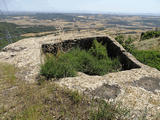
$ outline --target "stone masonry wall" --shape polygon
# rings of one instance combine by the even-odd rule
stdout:
[[[51,53],[55,55],[58,51],[58,50],[62,50],[62,51],[66,52],[72,48],[75,47],[80,47],[82,49],[86,49],[86,50],[90,48],[94,39],[97,39],[97,41],[102,43],[102,44],[107,46],[108,55],[111,57],[117,57],[119,58],[123,68],[123,70],[127,70],[137,68],[141,68],[143,65],[133,57],[130,53],[126,52],[126,50],[114,39],[110,37],[106,36],[101,36],[99,37],[93,37],[77,39],[71,40],[67,40],[53,44],[43,44],[42,47],[42,51],[45,53]]]

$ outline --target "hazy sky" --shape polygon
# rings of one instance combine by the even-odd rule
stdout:
[[[6,10],[6,6],[5,3],[7,4],[9,11],[41,11],[48,12],[46,11],[55,12],[59,11],[62,12],[74,12],[79,11],[88,12],[104,12],[123,13],[160,13],[160,0],[0,0],[0,9]]]

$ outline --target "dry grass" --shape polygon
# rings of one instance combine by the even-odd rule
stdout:
[[[89,115],[90,101],[78,93],[77,92],[73,92],[67,89],[63,88],[63,89],[58,86],[52,82],[44,82],[40,85],[34,84],[30,84],[26,83],[23,81],[16,79],[15,74],[15,70],[14,66],[6,64],[0,64],[0,75],[1,82],[0,80],[0,85],[5,86],[2,88],[1,86],[0,97],[0,116],[1,120],[11,119],[16,120],[37,120],[41,119],[45,120],[62,119],[68,118],[69,119],[81,119],[87,119]]]
[[[16,80],[15,74],[17,70],[13,65],[10,65],[6,63],[0,63],[0,87],[1,85],[0,90],[1,93],[1,90],[5,88],[6,86],[5,86],[7,83],[7,86],[12,86],[15,84],[15,80]]]
[[[33,37],[40,36],[44,36],[55,33],[52,31],[49,32],[45,32],[35,33],[29,33],[21,35],[23,37]]]
[[[8,115],[8,118],[11,118],[17,120],[25,119],[30,120],[37,120],[41,119],[45,120],[54,119],[66,119],[64,118],[73,119],[87,119],[89,113],[88,110],[89,103],[84,99],[83,99],[77,103],[76,101],[76,105],[73,99],[73,95],[72,98],[70,95],[75,93],[71,93],[73,92],[66,89],[63,89],[52,83],[51,83],[45,82],[47,83],[42,83],[44,84],[40,86],[34,85],[26,85],[22,87],[19,88],[18,98],[21,98],[18,105],[20,106],[16,108],[16,112],[15,110]]]
[[[107,111],[102,111],[105,109],[98,108],[99,104],[99,102],[95,100],[93,100],[81,94],[76,91],[72,91],[66,88],[62,88],[53,82],[49,81],[44,81],[42,77],[41,80],[41,84],[30,84],[23,82],[25,81],[20,80],[15,77],[16,69],[14,66],[2,63],[0,65],[0,81],[1,79],[0,84],[1,85],[6,87],[1,88],[0,95],[0,120],[47,120],[62,119],[60,120],[68,119],[85,120],[94,118],[94,120],[101,120],[96,117],[97,116],[106,119],[106,117],[101,114]],[[117,117],[117,114],[120,115],[120,118],[124,116],[120,114],[121,110],[117,109],[116,106],[108,104],[101,104],[107,106],[105,110],[108,110],[107,115],[108,115],[114,119]],[[101,110],[100,114],[97,110]]]
[[[16,79],[15,74],[15,70],[14,66],[2,63],[0,65],[0,85],[5,86],[2,88],[1,86],[0,97],[0,109],[0,116],[1,120],[11,119],[20,120],[37,120],[41,119],[45,120],[62,119],[68,118],[69,119],[88,119],[89,115],[89,109],[91,104],[90,101],[78,93],[77,92],[73,92],[67,89],[63,88],[63,89],[58,86],[52,82],[45,82],[40,85],[34,84],[28,84],[23,81]],[[14,85],[13,83],[14,80]]]
[[[76,91],[72,91],[66,88],[59,87],[58,85],[53,82],[49,81],[44,81],[43,77],[40,79],[41,83],[39,85],[35,83],[36,84],[30,84],[26,83],[23,81],[18,79],[15,75],[18,70],[12,65],[11,65],[4,63],[0,63],[0,116],[0,120],[52,120],[56,119],[65,120],[65,119],[86,120],[90,119],[93,120],[128,120],[130,115],[129,114],[128,110],[122,108],[122,110],[119,105],[105,103],[98,100],[94,100],[89,98],[86,96],[81,94]],[[155,115],[155,120],[158,120],[159,116],[158,114],[156,117]],[[158,101],[150,101],[155,103]],[[142,116],[145,120],[145,115],[144,117]]]
[[[159,52],[160,48],[160,38],[154,38],[150,39],[141,41],[139,41],[136,43],[135,44],[136,48],[139,50],[158,50]]]
[[[41,20],[35,19],[31,17],[27,16],[17,16],[13,18],[15,19],[7,19],[6,21],[10,23],[14,23],[18,25],[27,26],[39,25],[50,26],[59,26],[63,25],[65,27],[63,28],[68,27],[72,29],[70,30],[77,31],[77,28],[81,28],[81,30],[87,32],[87,31],[92,32],[96,30],[99,33],[103,33],[105,34],[107,30],[108,32],[106,33],[111,35],[111,37],[114,33],[114,35],[118,33],[124,34],[130,32],[135,32],[139,33],[144,32],[144,28],[145,26],[147,31],[147,27],[151,27],[147,25],[143,25],[140,21],[143,19],[139,16],[119,16],[114,16],[104,17],[103,15],[99,15],[99,17],[92,15],[90,15],[89,18],[93,20],[87,20],[89,19],[85,16],[79,16],[84,18],[85,22],[83,21],[78,21],[78,20],[74,22],[71,21],[69,22],[63,19],[61,19],[54,21],[51,19],[45,20]],[[117,24],[110,24],[107,22],[111,22],[115,20],[116,21],[125,21],[131,23],[129,24],[134,26],[121,25]],[[99,28],[102,28],[105,27],[105,30],[97,30]],[[136,28],[134,29],[127,29],[129,28]],[[148,19],[150,20],[150,18],[145,18]]]

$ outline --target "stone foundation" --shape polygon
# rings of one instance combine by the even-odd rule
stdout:
[[[93,41],[94,40],[96,39],[97,41],[102,43],[102,44],[107,46],[108,55],[112,58],[118,57],[119,58],[122,65],[123,70],[128,70],[137,68],[141,68],[143,65],[133,57],[130,53],[126,52],[126,50],[114,39],[109,37],[103,36],[99,37],[93,37],[77,39],[71,40],[67,40],[60,42],[52,44],[43,44],[42,47],[42,51],[45,53],[51,53],[55,55],[56,54],[58,50],[62,50],[62,51],[66,52],[72,48],[77,47],[88,50],[91,46]]]

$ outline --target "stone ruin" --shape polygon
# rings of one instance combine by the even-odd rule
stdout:
[[[131,110],[135,119],[136,119],[147,110],[147,119],[150,120],[155,115],[160,112],[160,71],[154,68],[145,65],[141,63],[133,56],[129,53],[114,39],[108,36],[99,35],[94,37],[91,35],[85,35],[87,34],[79,35],[67,34],[63,36],[54,36],[52,35],[44,37],[36,38],[29,38],[21,40],[15,43],[11,44],[4,48],[4,51],[0,52],[0,61],[5,62],[16,65],[21,71],[18,75],[20,79],[25,80],[29,82],[35,82],[35,79],[39,72],[40,66],[43,62],[43,57],[44,53],[49,53],[56,54],[60,48],[66,52],[72,48],[77,46],[83,49],[89,49],[91,46],[94,39],[96,39],[103,44],[107,44],[108,54],[111,57],[119,57],[121,63],[123,67],[122,71],[111,73],[109,73],[103,76],[92,76],[84,74],[79,72],[78,76],[65,78],[54,81],[59,85],[73,90],[77,90],[80,92],[104,99],[112,102],[121,103],[121,105]]]
[[[107,49],[109,57],[114,58],[112,57],[117,57],[119,58],[122,65],[122,69],[124,70],[128,70],[136,68],[141,68],[141,63],[135,59],[132,55],[127,52],[126,51],[118,42],[111,38],[104,36],[105,37],[101,36],[103,37],[96,37],[84,38],[71,40],[67,40],[60,42],[52,44],[43,44],[42,47],[42,51],[45,53],[51,53],[55,55],[59,49],[60,49],[65,52],[66,52],[72,48],[77,47],[88,50],[91,46],[94,40],[96,39],[97,41],[102,43],[102,44],[107,46]]]
[[[103,44],[107,46],[107,51],[110,58],[118,57],[122,65],[122,71],[107,74],[103,76],[93,76],[87,75],[83,73],[78,73],[78,77],[72,77],[60,79],[56,83],[63,87],[67,87],[70,89],[77,90],[90,96],[103,99],[109,101],[119,103],[119,102],[124,106],[131,110],[131,115],[133,115],[136,120],[138,117],[143,115],[147,108],[148,115],[147,113],[147,119],[151,119],[154,114],[160,113],[159,104],[160,106],[160,72],[156,69],[143,64],[140,62],[133,56],[129,53],[114,39],[108,36],[99,36],[95,37],[90,37],[74,39],[71,39],[60,41],[42,44],[42,49],[43,53],[51,53],[55,55],[59,49],[66,52],[75,47],[79,47],[82,49],[88,50],[91,46],[94,39]]]

